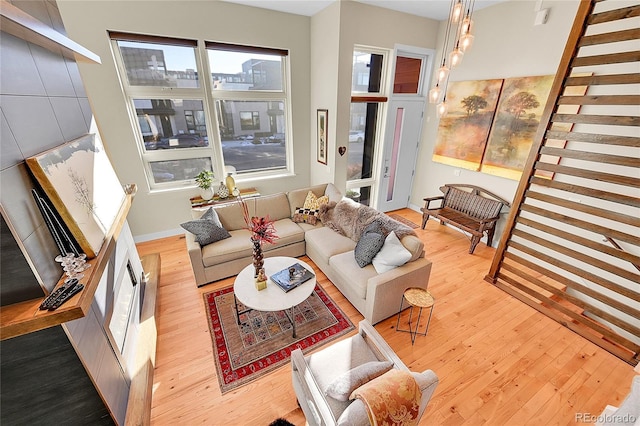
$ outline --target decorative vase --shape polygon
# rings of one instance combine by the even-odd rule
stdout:
[[[255,270],[254,274],[254,278],[257,278],[260,272],[263,267],[264,262],[264,258],[261,247],[261,242],[252,238],[251,240],[253,245],[253,265]]]
[[[225,186],[224,182],[221,182],[219,187],[217,191],[218,196],[222,199],[227,198],[229,195],[229,189]]]
[[[235,181],[231,173],[228,173],[227,177],[226,178],[226,185],[228,190],[230,194],[233,194],[235,189],[236,189],[235,182]]]
[[[203,200],[210,200],[213,198],[214,194],[214,192],[213,188],[209,187],[210,188],[200,188],[200,195]]]

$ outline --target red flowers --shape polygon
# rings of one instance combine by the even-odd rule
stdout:
[[[274,243],[279,238],[276,233],[276,230],[274,226],[274,221],[270,219],[268,215],[265,217],[251,217],[248,210],[248,206],[242,198],[238,197],[243,210],[243,214],[244,220],[247,225],[246,229],[250,230],[252,234],[251,239],[260,243]]]

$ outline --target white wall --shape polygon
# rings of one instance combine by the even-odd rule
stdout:
[[[317,108],[329,108],[329,155],[327,167],[316,163],[314,150],[312,154],[312,183],[326,182],[328,176],[344,193],[345,189],[348,153],[341,157],[336,150],[340,146],[348,146],[348,134],[350,127],[350,118],[352,63],[354,46],[359,45],[393,50],[395,44],[400,44],[435,49],[439,22],[433,20],[364,4],[348,0],[344,0],[333,4],[312,18],[312,84],[311,115],[313,116],[312,135],[315,142],[315,112]],[[320,69],[332,69],[331,73],[314,74],[316,62],[328,61]],[[331,47],[327,53],[327,45]]]
[[[311,105],[309,116],[311,121],[310,134],[311,147],[309,161],[309,166],[312,184],[318,184],[326,182],[335,182],[334,177],[336,157],[336,128],[337,116],[335,107],[338,97],[338,86],[336,77],[339,67],[338,56],[340,37],[340,3],[335,2],[311,18]],[[317,162],[317,109],[328,109],[327,143],[327,165]]]
[[[309,105],[310,54],[309,50],[310,18],[217,1],[79,1],[59,0],[58,4],[68,35],[100,56],[103,65],[80,64],[80,71],[106,148],[122,183],[136,183],[139,189],[128,218],[134,236],[148,238],[180,232],[179,224],[191,218],[189,198],[199,193],[195,187],[170,191],[150,193],[143,170],[143,166],[125,106],[125,99],[120,86],[107,33],[110,30],[261,46],[288,49],[291,67],[292,115],[295,176],[249,182],[238,180],[240,187],[255,186],[261,193],[271,193],[309,185],[310,132]]]
[[[465,55],[461,64],[451,72],[450,81],[464,81],[542,75],[555,75],[579,4],[579,0],[544,1],[543,7],[551,9],[546,25],[534,26],[535,8],[536,1],[520,1],[512,0],[477,11],[473,15],[475,40],[473,46]],[[483,187],[508,200],[512,200],[518,185],[517,181],[437,163],[431,160],[436,139],[439,121],[433,104],[429,104],[427,115],[424,125],[414,184],[410,203],[414,210],[424,205],[423,198],[441,194],[438,188],[445,183],[468,183]],[[442,39],[447,21],[443,21],[440,27],[437,58],[441,58]],[[494,246],[499,242],[504,222],[500,220],[494,240]],[[454,174],[455,170],[460,172],[459,177]]]
[[[395,43],[439,50],[445,23],[346,0],[334,3],[311,18],[221,2],[181,1],[81,1],[59,0],[58,4],[69,35],[102,57],[103,65],[80,64],[80,70],[105,144],[122,183],[137,183],[139,191],[128,219],[134,235],[151,237],[178,230],[178,224],[190,217],[188,198],[198,193],[195,188],[157,193],[149,193],[138,152],[126,111],[106,31],[114,30],[260,45],[290,49],[293,123],[296,177],[240,183],[240,186],[255,186],[265,194],[331,180],[344,191],[348,155],[337,155],[338,141],[348,139],[352,52],[355,44],[393,49]],[[474,13],[476,40],[460,67],[452,72],[452,81],[554,74],[577,8],[578,0],[545,1],[543,6],[551,9],[548,24],[533,27],[535,1],[517,1],[511,0]],[[487,188],[508,199],[513,197],[518,182],[464,169],[455,177],[453,167],[431,161],[438,123],[433,104],[429,107],[424,127],[410,207],[416,209],[422,206],[422,197],[439,194],[438,187],[445,183],[470,182]],[[316,111],[319,107],[329,109],[328,162],[326,166],[316,162]]]

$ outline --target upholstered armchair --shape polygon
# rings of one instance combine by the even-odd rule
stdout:
[[[368,370],[369,377],[359,377],[355,379],[361,383],[371,382],[381,373],[370,370],[387,366],[385,371],[390,368],[408,372],[410,371],[386,342],[368,321],[364,320],[359,323],[359,333],[306,356],[298,348],[291,353],[293,386],[300,406],[304,413],[308,424],[312,426],[337,425],[370,425],[366,405],[359,399],[348,400],[348,396],[353,389],[346,389],[339,381],[349,376],[351,388],[360,385],[354,382],[351,372]],[[419,403],[418,421],[424,412],[438,383],[438,377],[433,371],[427,370],[422,373],[410,372],[422,393]],[[341,392],[345,395],[335,395]]]

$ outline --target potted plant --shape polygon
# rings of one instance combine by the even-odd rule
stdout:
[[[207,170],[203,170],[195,177],[195,181],[197,185],[200,189],[200,193],[201,197],[205,200],[209,200],[213,198],[214,194],[212,187],[214,175],[213,171]]]

